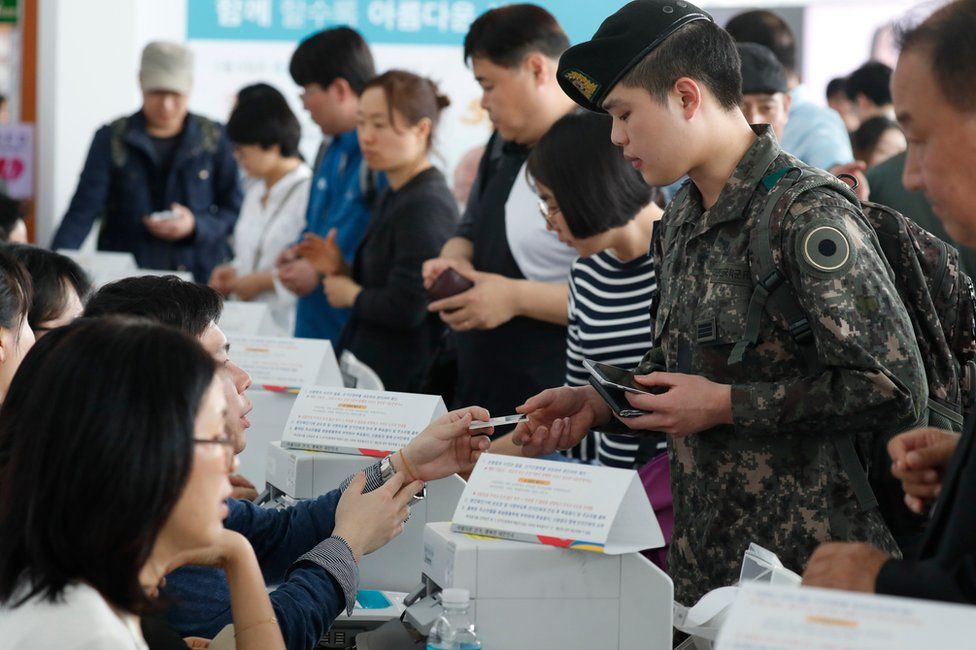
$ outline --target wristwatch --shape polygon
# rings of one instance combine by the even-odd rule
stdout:
[[[395,452],[380,460],[380,476],[384,486],[397,472],[392,462],[392,458]],[[422,500],[426,497],[426,482],[420,493],[412,497],[412,504]]]

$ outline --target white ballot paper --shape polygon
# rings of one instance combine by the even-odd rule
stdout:
[[[452,527],[454,531],[612,554],[622,554],[664,546],[663,536],[639,476],[635,471],[571,463],[486,454],[481,456],[471,475],[453,518]]]
[[[236,300],[227,300],[224,305],[219,322],[220,328],[229,336],[233,335],[248,336],[267,336],[276,334],[275,326],[267,303],[261,302],[247,302]]]
[[[976,627],[976,607],[805,587],[800,588],[747,583],[742,587],[719,635],[717,650],[881,650],[974,647],[973,632]]]
[[[282,436],[281,446],[288,448],[383,457],[403,447],[435,419],[447,412],[444,403],[439,396],[315,386],[305,386],[298,395]]]
[[[234,362],[250,374],[255,387],[274,392],[297,392],[305,385],[343,386],[342,377],[330,342],[326,340],[276,337],[229,335],[232,348]]]

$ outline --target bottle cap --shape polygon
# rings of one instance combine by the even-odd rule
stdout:
[[[468,589],[458,588],[446,588],[441,593],[441,599],[443,604],[448,605],[460,605],[469,603],[470,595]]]

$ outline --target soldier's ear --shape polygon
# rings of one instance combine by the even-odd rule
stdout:
[[[704,97],[704,93],[702,85],[695,80],[688,77],[681,77],[674,83],[669,97],[681,113],[685,120],[689,120],[695,116],[701,108]]]

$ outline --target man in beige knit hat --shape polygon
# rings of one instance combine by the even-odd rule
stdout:
[[[104,126],[96,133],[75,194],[52,243],[52,248],[76,249],[82,244],[97,217],[103,218],[98,240],[99,250],[132,252],[141,268],[190,271],[198,281],[206,282],[212,269],[227,258],[227,239],[236,222],[241,200],[233,148],[220,124],[189,112],[188,103],[193,84],[193,53],[183,45],[167,42],[151,42],[143,50],[139,74],[143,103],[140,111]]]

